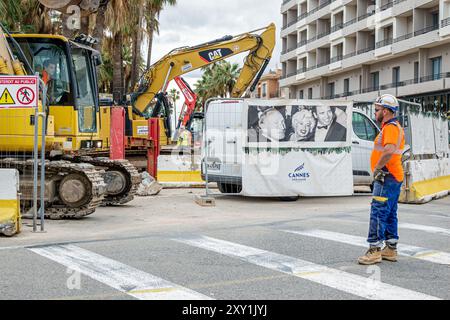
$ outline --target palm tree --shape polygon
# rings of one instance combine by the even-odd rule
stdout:
[[[133,48],[132,57],[131,69],[130,84],[131,89],[133,89],[137,82],[139,77],[140,71],[140,66],[142,58],[141,55],[141,41],[143,37],[143,31],[144,11],[143,13],[144,0],[137,0],[133,2],[135,4],[132,8],[133,13],[132,16],[132,20],[134,20],[132,23],[133,27],[132,34],[132,44]]]
[[[226,61],[220,61],[202,68],[203,73],[201,79],[197,81],[195,91],[198,97],[198,106],[201,107],[209,98],[216,97],[230,97],[234,86],[241,70],[238,64],[234,63],[232,64]]]
[[[175,88],[171,88],[173,89],[170,89],[168,94],[169,98],[172,102],[170,112],[172,114],[174,114],[174,128],[176,128],[176,120],[177,116],[176,111],[176,101],[180,99],[180,92]]]
[[[108,29],[112,36],[113,42],[112,58],[113,70],[113,81],[112,91],[115,102],[118,103],[123,97],[125,93],[125,90],[122,49],[123,45],[123,35],[127,26],[127,19],[129,12],[129,1],[125,0],[110,0],[105,13],[105,22],[108,27]]]
[[[153,39],[154,32],[159,33],[159,24],[158,20],[160,13],[165,5],[172,5],[170,6],[176,5],[176,0],[146,0],[145,7],[145,12],[144,16],[147,28],[148,43],[147,62],[147,70],[151,64],[151,55]]]
[[[101,0],[100,5],[95,15],[95,27],[93,31],[93,37],[98,39],[98,43],[94,45],[94,49],[101,51],[102,49],[103,40],[105,36],[104,34],[105,28],[105,16],[109,0]]]
[[[51,32],[52,26],[49,14],[48,15],[49,9],[44,6],[37,0],[22,0],[18,1],[4,0],[0,0],[0,20],[10,31],[25,32],[47,33]]]

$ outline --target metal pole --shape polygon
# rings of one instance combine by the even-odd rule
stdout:
[[[38,190],[37,191],[38,170],[38,112],[39,114],[38,107],[38,103],[35,107],[34,122],[34,161],[33,184],[33,232],[37,232],[37,196]]]
[[[209,182],[208,177],[208,168],[209,148],[209,142],[207,136],[207,107],[209,103],[209,99],[205,104],[204,119],[203,117],[204,124],[203,129],[204,135],[203,133],[205,144],[206,142],[205,149],[205,153],[206,155],[204,163],[205,167],[205,172],[206,188],[205,190],[207,198],[209,195],[209,190],[208,186]]]
[[[41,232],[44,232],[45,200],[45,147],[46,125],[46,103],[47,87],[43,80],[39,78],[40,83],[42,87],[42,111],[40,114],[42,122],[41,153],[41,175],[40,196],[41,204],[40,208],[41,228]]]

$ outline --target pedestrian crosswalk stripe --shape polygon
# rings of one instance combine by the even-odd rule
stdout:
[[[145,300],[200,300],[212,299],[207,296],[175,284],[155,276],[108,258],[73,245],[55,245],[53,246],[30,248],[31,251],[81,273],[91,278],[138,299]]]
[[[264,250],[230,242],[205,236],[191,236],[193,237],[175,238],[172,240],[188,245],[200,248],[227,256],[240,259],[246,262],[284,273],[304,279],[364,298],[371,299],[401,300],[405,299],[412,300],[433,300],[439,298],[418,292],[388,284],[382,282],[371,278],[367,278],[304,260]]]
[[[280,230],[286,232],[311,237],[338,242],[361,247],[368,247],[368,244],[365,238],[357,236],[323,230],[313,229],[308,230]],[[399,243],[397,248],[398,254],[439,264],[450,265],[450,253],[445,252]]]
[[[399,228],[423,231],[436,234],[449,235],[450,235],[450,230],[444,228],[431,226],[415,224],[407,223],[399,223],[398,226]]]

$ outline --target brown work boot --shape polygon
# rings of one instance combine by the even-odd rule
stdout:
[[[385,246],[381,252],[382,259],[394,262],[398,261],[397,260],[397,250],[388,246]]]
[[[358,263],[361,264],[365,265],[369,265],[381,262],[382,261],[381,250],[379,247],[373,247],[369,248],[365,255],[358,258]]]

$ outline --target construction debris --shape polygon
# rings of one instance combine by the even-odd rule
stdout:
[[[141,175],[142,181],[138,188],[137,193],[138,196],[147,196],[156,195],[162,190],[163,186],[156,181],[148,172],[145,171],[141,173]]]

